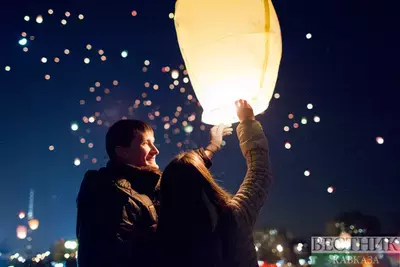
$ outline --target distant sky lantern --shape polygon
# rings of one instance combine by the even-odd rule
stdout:
[[[173,70],[172,72],[171,70],[171,75],[172,79],[178,79],[179,77],[179,71],[177,70]]]
[[[81,163],[80,159],[79,158],[75,158],[74,160],[74,164],[75,166],[79,166]]]
[[[77,131],[79,127],[78,128],[78,124],[74,123],[72,123],[71,126],[71,130],[73,131]]]
[[[235,1],[227,0],[178,0],[175,9],[175,24],[178,40],[188,73],[198,100],[203,106],[202,122],[212,125],[237,122],[237,116],[234,101],[240,99],[245,99],[251,104],[256,115],[266,110],[273,95],[282,54],[282,42],[279,21],[271,0],[239,0]]]
[[[29,228],[32,230],[34,230],[38,229],[39,225],[39,221],[36,219],[32,219],[28,221]]]
[[[20,211],[18,215],[19,219],[24,219],[25,218],[25,214],[22,210],[21,213]]]
[[[43,21],[43,17],[40,15],[39,14],[36,18],[36,22],[39,24],[41,24]]]
[[[25,226],[18,226],[16,230],[17,238],[20,239],[25,239],[27,236],[27,227]]]
[[[122,57],[125,58],[128,56],[128,52],[126,51],[122,51],[121,54]]]
[[[22,46],[26,45],[27,43],[27,39],[25,38],[21,38],[23,39],[20,39],[18,43]]]
[[[381,137],[376,137],[376,142],[379,144],[383,144],[384,143],[384,139]]]

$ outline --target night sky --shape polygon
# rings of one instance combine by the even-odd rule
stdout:
[[[173,20],[169,18],[176,2],[171,0],[111,1],[105,4],[88,1],[59,2],[29,1],[23,0],[0,4],[0,113],[2,117],[0,133],[0,242],[6,238],[14,251],[26,244],[16,239],[15,230],[20,221],[17,216],[20,210],[27,212],[30,187],[35,190],[34,216],[41,221],[39,229],[32,234],[34,250],[45,251],[56,238],[75,238],[76,205],[75,200],[84,172],[104,165],[107,160],[103,142],[108,125],[123,117],[143,119],[156,126],[156,141],[162,153],[156,158],[161,168],[182,149],[189,149],[207,145],[209,125],[202,131],[200,119],[201,111],[194,99],[188,102],[188,95],[194,95],[191,85],[182,81],[186,76],[179,67],[183,63],[176,37]],[[323,232],[326,221],[342,211],[359,210],[364,213],[379,216],[385,232],[394,232],[396,227],[392,219],[399,210],[399,113],[397,109],[399,93],[398,43],[396,39],[396,11],[383,2],[376,6],[367,1],[315,1],[295,1],[281,0],[274,3],[281,24],[283,43],[283,57],[276,89],[280,99],[273,98],[266,113],[256,117],[261,121],[269,140],[274,182],[269,198],[260,216],[258,225],[285,228],[302,237]],[[245,174],[245,163],[234,134],[226,139],[227,144],[214,159],[212,171],[225,188],[232,192],[237,189]],[[183,108],[176,124],[165,130],[165,115],[172,119],[178,106]],[[170,90],[171,70],[179,70],[179,85]],[[187,137],[182,123],[185,119],[194,128]],[[19,44],[22,32],[26,32],[28,41],[26,45]],[[94,123],[84,123],[83,116],[97,118]],[[37,15],[43,15],[43,24],[35,22]],[[80,127],[73,132],[70,125],[75,122]],[[103,50],[107,60],[102,61],[99,50]],[[184,118],[196,113],[194,122]],[[383,137],[384,144],[377,144],[376,137]],[[78,167],[73,164],[76,157],[82,162]],[[300,122],[304,116],[309,121],[305,126]],[[331,195],[326,191],[331,185],[335,190]],[[126,58],[120,57],[123,50],[129,52]],[[313,122],[314,116],[320,116],[320,123]],[[285,142],[291,142],[291,150],[285,148]],[[135,100],[141,100],[139,107],[134,107]],[[41,63],[42,56],[47,58],[47,63]],[[48,15],[48,9],[54,9],[54,14]],[[79,13],[84,15],[83,21],[78,18]],[[300,124],[296,130],[293,126],[294,122]],[[85,58],[91,59],[89,64],[84,63]],[[291,127],[289,132],[284,131],[285,126]],[[31,16],[28,23],[23,16]],[[303,175],[307,169],[311,176]],[[61,19],[68,21],[62,26]]]

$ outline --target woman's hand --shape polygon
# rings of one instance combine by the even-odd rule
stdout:
[[[233,131],[233,128],[230,127],[233,126],[229,124],[229,125],[220,124],[211,128],[210,133],[210,143],[216,146],[217,148],[217,150],[219,150],[222,144],[224,136],[231,135]]]
[[[255,118],[254,113],[252,108],[249,103],[245,100],[240,99],[240,100],[235,101],[235,104],[237,108],[237,115],[240,121],[241,122],[245,120],[255,120]]]

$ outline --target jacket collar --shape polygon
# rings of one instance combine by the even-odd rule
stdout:
[[[161,175],[160,170],[153,167],[138,167],[124,164],[110,160],[107,164],[107,169],[112,173],[113,179],[117,180],[122,179],[126,179],[131,184],[131,188],[139,193],[148,195],[153,194],[156,189],[160,179]]]

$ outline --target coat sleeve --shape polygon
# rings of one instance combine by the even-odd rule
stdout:
[[[193,151],[196,152],[203,160],[205,165],[207,169],[211,168],[212,164],[212,162],[210,158],[209,158],[205,152],[204,148],[200,148]]]
[[[77,222],[76,233],[79,244],[78,251],[78,258],[79,266],[84,267],[107,266],[113,266],[111,258],[106,255],[99,257],[98,253],[101,251],[112,251],[114,243],[112,242],[114,239],[112,235],[113,223],[112,218],[115,217],[107,212],[112,208],[110,202],[104,201],[104,197],[97,195],[99,194],[96,190],[103,191],[100,189],[103,185],[97,185],[97,187],[91,182],[91,180],[87,173],[81,185],[77,200]],[[98,177],[90,177],[94,179]]]
[[[258,121],[252,120],[248,120],[240,123],[237,128],[237,133],[240,143],[241,150],[246,160],[247,166],[247,173],[238,191],[230,201],[229,204],[234,213],[241,221],[245,221],[252,226],[255,224],[259,213],[267,197],[270,186],[272,182],[272,176],[270,168],[268,148],[268,143],[262,127]]]

